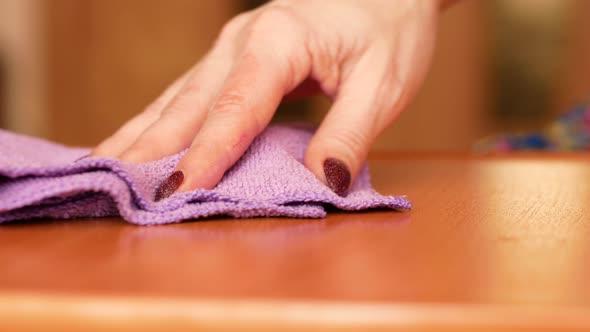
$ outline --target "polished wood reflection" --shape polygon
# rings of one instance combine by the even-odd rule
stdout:
[[[332,212],[328,218],[319,220],[267,218],[238,220],[218,218],[165,226],[149,227],[132,226],[119,219],[23,221],[0,226],[0,291],[6,299],[22,294],[78,299],[83,298],[171,299],[179,301],[241,301],[291,303],[332,303],[465,308],[466,312],[479,307],[500,308],[535,308],[540,314],[551,313],[573,318],[576,327],[590,327],[590,196],[590,157],[586,155],[525,156],[484,158],[459,155],[397,155],[375,154],[370,162],[374,186],[385,194],[407,194],[415,204],[412,212],[373,211],[360,213]],[[490,314],[487,327],[502,323],[503,315]],[[561,328],[573,322],[565,320]],[[429,315],[423,314],[427,324]]]

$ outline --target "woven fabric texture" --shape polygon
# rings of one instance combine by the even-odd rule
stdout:
[[[267,216],[318,218],[326,216],[326,205],[349,211],[377,208],[408,210],[412,205],[402,196],[382,196],[371,188],[368,170],[365,166],[345,197],[338,196],[314,176],[302,163],[306,146],[314,132],[309,129],[294,125],[271,126],[258,137],[239,161],[225,175],[221,182],[212,190],[200,190],[178,193],[165,200],[154,202],[154,194],[159,185],[171,174],[183,153],[145,164],[128,164],[114,159],[86,157],[90,149],[67,147],[50,142],[5,131],[0,131],[0,222],[37,218],[67,218],[121,216],[130,223],[142,225],[164,224],[219,215],[241,218]]]

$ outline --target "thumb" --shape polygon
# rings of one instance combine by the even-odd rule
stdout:
[[[382,76],[387,71],[365,70],[361,68],[356,71],[362,74],[355,77],[354,73],[343,84],[331,108],[309,144],[305,156],[304,165],[309,169],[338,195],[345,196],[351,184],[360,172],[367,157],[370,147],[377,137],[393,120],[400,112],[407,100],[404,87],[397,80]]]
[[[357,124],[352,122],[353,117],[340,116],[338,111],[332,109],[310,142],[307,149],[304,162],[306,167],[311,170],[314,174],[337,194],[345,197],[350,186],[360,171],[365,160],[370,146],[374,139],[368,127],[362,128]]]

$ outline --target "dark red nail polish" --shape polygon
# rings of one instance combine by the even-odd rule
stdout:
[[[323,165],[325,176],[329,187],[337,194],[341,196],[345,196],[347,192],[350,185],[351,179],[351,175],[349,170],[347,166],[341,161],[337,159],[333,158],[328,158],[324,161]]]
[[[184,179],[184,174],[181,170],[177,170],[170,175],[160,186],[156,191],[154,199],[156,202],[169,197],[179,188],[182,183]]]

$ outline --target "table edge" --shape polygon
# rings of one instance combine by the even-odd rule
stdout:
[[[38,326],[59,328],[64,323],[91,326],[97,331],[110,328],[115,321],[127,330],[150,330],[155,326],[174,326],[175,330],[203,328],[237,329],[241,330],[272,329],[280,327],[317,328],[328,330],[350,327],[384,330],[430,327],[455,330],[465,328],[470,331],[489,328],[526,330],[539,328],[562,330],[590,329],[590,308],[577,307],[467,304],[423,303],[362,303],[264,300],[256,299],[233,300],[229,299],[191,299],[185,298],[42,294],[0,292],[0,320],[4,326],[19,329]]]

